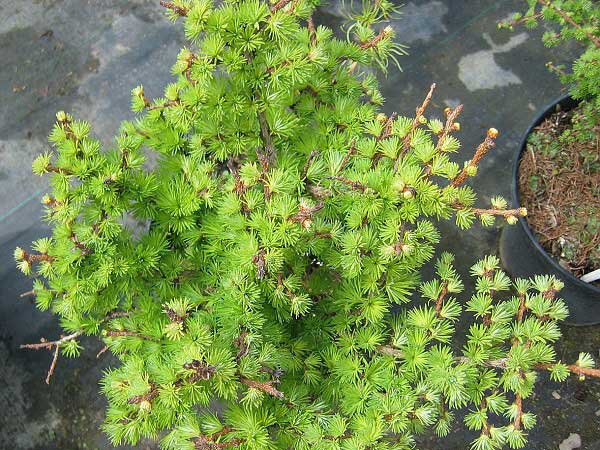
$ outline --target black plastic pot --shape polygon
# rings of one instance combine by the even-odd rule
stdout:
[[[546,274],[553,275],[564,283],[564,288],[560,293],[571,313],[565,322],[571,325],[592,325],[600,323],[600,288],[588,283],[583,282],[562,266],[544,250],[532,232],[525,218],[519,218],[518,223],[512,226],[505,226],[502,231],[500,242],[500,254],[503,265],[513,277],[530,277],[537,274]],[[518,184],[519,163],[522,153],[526,150],[527,140],[532,131],[559,108],[564,111],[572,109],[580,103],[567,95],[549,105],[535,120],[526,132],[514,158],[512,177],[512,199],[515,207],[520,207]]]

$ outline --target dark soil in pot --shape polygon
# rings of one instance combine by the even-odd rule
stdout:
[[[590,106],[581,104],[570,110],[557,110],[538,125],[530,136],[520,159],[518,186],[521,203],[528,211],[527,221],[535,236],[545,250],[578,278],[600,268],[600,124],[596,124]],[[600,288],[600,281],[595,284]]]
[[[500,241],[500,251],[503,264],[513,276],[528,277],[537,274],[553,275],[562,280],[565,286],[560,294],[567,304],[571,313],[566,323],[577,325],[588,325],[600,323],[600,288],[598,283],[585,283],[578,277],[600,267],[600,160],[599,141],[600,131],[591,124],[588,113],[580,103],[568,97],[564,97],[551,105],[539,115],[527,131],[514,159],[512,187],[515,206],[528,208],[528,218],[521,218],[517,225],[504,227]],[[579,140],[572,139],[575,132],[580,136]]]

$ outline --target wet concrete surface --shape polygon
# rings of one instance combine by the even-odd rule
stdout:
[[[47,147],[46,137],[54,121],[55,111],[63,109],[91,122],[95,133],[109,146],[121,119],[129,118],[129,91],[141,83],[152,96],[160,96],[179,48],[185,44],[181,28],[167,21],[155,0],[0,0],[0,412],[0,449],[111,449],[100,429],[106,401],[99,395],[97,383],[103,370],[114,362],[108,354],[95,359],[101,344],[90,338],[82,357],[73,361],[61,357],[50,387],[43,382],[51,357],[48,352],[19,350],[19,344],[59,335],[57,321],[49,314],[35,310],[33,299],[18,296],[31,288],[31,282],[16,271],[12,257],[13,249],[49,232],[40,221],[41,209],[39,202],[46,185],[44,179],[31,175],[30,164],[34,157]],[[502,131],[497,148],[482,164],[479,175],[472,183],[480,193],[482,205],[497,193],[509,197],[511,160],[521,136],[538,110],[565,91],[556,78],[545,70],[545,62],[562,63],[578,52],[577,47],[548,50],[540,43],[541,30],[497,31],[496,23],[522,8],[523,0],[464,0],[420,1],[406,2],[403,16],[393,22],[400,40],[409,45],[410,55],[401,59],[404,72],[392,69],[387,78],[381,77],[388,113],[412,114],[433,81],[438,85],[432,108],[441,116],[444,107],[464,103],[459,160],[467,160],[491,125]],[[583,384],[572,378],[562,386],[542,378],[535,397],[525,403],[538,413],[538,427],[530,433],[529,450],[553,450],[572,433],[580,433],[583,450],[600,450],[600,383],[589,381]],[[440,224],[445,237],[442,248],[456,253],[460,272],[467,276],[469,266],[482,255],[496,252],[499,230],[475,228],[466,233],[457,231],[452,224]],[[557,354],[566,361],[576,360],[579,350],[599,357],[600,327],[579,328],[563,327],[564,337]],[[419,449],[464,450],[473,436],[459,424],[448,439],[419,438]],[[316,21],[336,27],[342,25],[341,4],[334,1],[321,9]],[[158,448],[154,443],[143,443],[136,448]]]

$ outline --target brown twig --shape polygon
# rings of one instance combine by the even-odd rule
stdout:
[[[527,216],[527,210],[524,208],[511,209],[507,210],[496,209],[492,209],[472,208],[471,211],[475,214],[479,216],[484,215],[488,215],[506,217],[523,217]]]
[[[21,349],[25,348],[38,350],[39,349],[50,349],[54,346],[60,346],[66,342],[77,338],[83,334],[83,331],[79,331],[66,336],[61,336],[61,338],[55,341],[46,341],[43,337],[40,343],[32,344],[25,344],[19,345]]]
[[[195,450],[218,450],[227,448],[232,447],[236,447],[240,445],[245,442],[243,439],[235,438],[229,441],[223,442],[215,442],[216,440],[232,431],[229,427],[224,427],[220,432],[214,433],[210,435],[203,435],[198,437],[193,440],[195,448]]]
[[[369,49],[374,47],[385,38],[389,36],[391,32],[391,27],[387,27],[383,28],[377,35],[368,41],[361,43],[360,46],[361,49]]]
[[[63,168],[58,167],[52,164],[48,164],[45,169],[47,172],[58,173],[66,175],[72,175],[73,173],[71,170]]]
[[[149,106],[146,108],[150,111],[159,109],[163,109],[168,107],[180,105],[180,102],[176,100],[170,100],[163,103]]]
[[[448,136],[454,129],[455,124],[458,117],[462,112],[465,107],[461,104],[455,108],[450,110],[447,116],[445,125],[443,130],[439,136],[435,151],[440,152],[443,145]]]
[[[271,13],[274,13],[282,9],[289,4],[292,0],[279,0],[278,2],[272,5],[271,5],[270,9]]]
[[[313,215],[324,207],[324,203],[320,202],[314,206],[307,206],[301,203],[298,212],[289,219],[293,222],[300,223],[303,228],[310,228],[312,221]]]
[[[50,383],[50,379],[55,369],[57,362],[60,350],[60,346],[56,346],[51,364],[48,371],[45,381],[48,386]]]
[[[398,114],[395,112],[390,115],[390,116],[385,122],[382,131],[376,140],[379,142],[386,139],[391,136],[392,132],[392,128],[393,122],[396,118]]]
[[[108,351],[109,347],[105,345],[97,354],[96,356],[97,360],[101,356],[107,351]]]
[[[403,140],[402,149],[399,154],[397,158],[394,166],[394,170],[397,171],[401,158],[403,158],[410,148],[411,139],[413,133],[420,124],[422,119],[421,119],[431,101],[436,85],[437,84],[433,83],[430,88],[428,93],[422,104],[416,108],[416,114],[414,119],[409,130]]]
[[[150,402],[159,395],[159,391],[158,387],[155,383],[151,382],[150,385],[151,389],[147,393],[139,395],[134,396],[128,399],[127,404],[137,404],[141,403],[145,401]]]
[[[275,383],[273,381],[263,382],[252,380],[242,377],[240,379],[241,383],[251,388],[253,388],[280,399],[284,399],[285,395],[281,391],[277,390],[274,386]]]
[[[316,30],[316,29],[312,16],[307,17],[307,26],[309,33],[311,45],[313,47],[315,47],[317,43]]]
[[[260,126],[262,139],[265,147],[265,154],[269,163],[273,163],[276,158],[275,149],[272,140],[271,132],[270,131],[266,117],[264,112],[258,112],[258,118]]]
[[[309,155],[305,164],[302,171],[302,175],[301,179],[305,179],[307,175],[309,169],[314,159],[319,155],[319,151],[317,150],[313,150]]]
[[[584,368],[574,364],[566,366],[570,373],[577,375],[589,376],[596,378],[600,378],[600,369],[594,368]],[[508,368],[508,358],[501,358],[494,360],[488,360],[482,363],[484,366],[504,370]],[[532,369],[537,370],[550,370],[556,366],[556,364],[542,363],[533,365]],[[471,362],[470,358],[466,357],[461,357],[457,358],[458,362],[467,364]]]
[[[259,280],[263,280],[267,274],[267,270],[265,258],[266,254],[265,250],[261,248],[257,254],[252,257],[252,262],[256,265],[257,271],[257,277]]]
[[[441,289],[435,304],[435,308],[436,316],[441,319],[441,313],[443,306],[444,301],[448,292],[448,282],[444,281],[442,284]]]
[[[364,192],[369,188],[359,182],[350,180],[350,179],[340,176],[329,176],[328,179],[336,180],[350,187],[354,190]]]
[[[485,140],[478,146],[472,159],[467,163],[463,169],[452,181],[451,185],[454,187],[459,187],[465,182],[469,175],[469,167],[477,168],[478,165],[481,160],[491,149],[495,147],[495,140],[498,136],[498,131],[493,128],[488,130]]]
[[[356,154],[356,139],[353,139],[350,144],[350,146],[340,165],[338,172],[339,173],[343,171],[345,169],[349,162],[351,157],[355,154]]]
[[[404,358],[404,354],[401,350],[389,345],[382,345],[378,347],[377,348],[378,352],[384,355],[396,357],[394,358]]]
[[[169,9],[180,16],[186,17],[189,11],[187,8],[176,5],[174,2],[161,0],[160,5],[168,9]]]
[[[46,349],[51,350],[53,346],[55,349],[52,361],[48,371],[47,376],[45,380],[46,384],[49,384],[57,363],[58,358],[61,346],[67,342],[75,339],[83,334],[83,331],[78,331],[80,332],[73,333],[67,336],[61,336],[60,340],[52,341],[46,341],[43,337],[40,343],[36,344],[24,344],[20,345],[21,350],[25,348],[38,350],[39,349]]]
[[[123,331],[119,330],[107,330],[105,335],[108,337],[135,337],[146,340],[152,341],[156,341],[157,340],[151,337],[147,336],[146,336],[136,332],[124,330]]]

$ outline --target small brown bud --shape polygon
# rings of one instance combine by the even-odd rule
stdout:
[[[519,215],[522,217],[526,217],[528,213],[527,209],[523,207],[519,208]]]
[[[453,131],[458,132],[460,131],[461,127],[460,123],[458,122],[454,122],[452,126]]]
[[[422,115],[420,115],[417,119],[420,124],[425,124],[427,123],[427,119]]]

